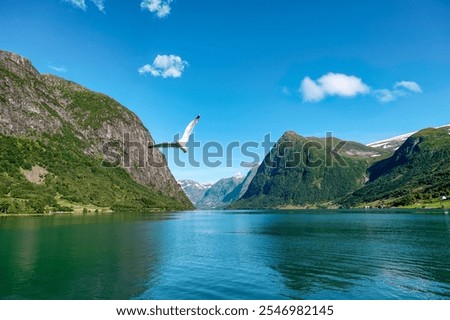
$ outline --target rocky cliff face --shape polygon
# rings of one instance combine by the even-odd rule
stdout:
[[[86,156],[98,159],[106,159],[125,169],[135,181],[144,186],[171,198],[180,204],[182,208],[192,208],[191,204],[169,170],[164,156],[157,149],[147,149],[148,142],[154,142],[149,132],[135,114],[121,105],[116,101],[103,94],[93,92],[77,84],[52,75],[41,75],[28,60],[14,53],[0,51],[0,135],[35,140],[41,140],[53,136],[63,135],[69,132],[78,139]]]

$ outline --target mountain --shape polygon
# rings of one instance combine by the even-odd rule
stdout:
[[[185,193],[190,200],[194,205],[202,199],[206,191],[211,188],[212,184],[202,184],[198,182],[191,180],[180,180],[178,182]]]
[[[251,170],[250,170],[242,181],[242,182],[238,184],[235,188],[224,197],[223,202],[228,204],[229,202],[230,204],[241,198],[246,192],[251,182],[255,176],[258,170],[259,166],[260,165],[254,165]]]
[[[51,211],[110,210],[160,211],[190,209],[192,205],[172,175],[162,154],[156,149],[149,150],[147,146],[153,139],[136,115],[108,96],[91,91],[77,84],[52,75],[41,75],[27,59],[13,53],[0,51],[0,213],[39,213]]]
[[[191,180],[181,180],[178,182],[188,197],[195,206],[200,209],[221,209],[239,199],[246,191],[251,181],[256,174],[258,165],[254,165],[245,177],[239,175],[229,178],[222,179],[214,184],[204,184]]]
[[[262,208],[285,207],[307,207],[328,206],[338,199],[350,194],[363,186],[368,179],[366,171],[374,161],[388,157],[391,153],[381,149],[376,149],[354,142],[347,142],[334,138],[303,137],[292,131],[288,131],[280,138],[259,167],[256,174],[250,183],[247,190],[239,200],[232,204],[230,208]]]
[[[399,206],[412,205],[416,203],[426,203],[433,199],[437,199],[450,194],[450,126],[445,126],[438,128],[431,128],[422,130],[410,136],[398,149],[392,156],[376,163],[368,169],[370,179],[366,185],[340,202],[346,206],[355,206],[363,204],[369,204],[375,206]]]
[[[234,177],[221,179],[210,187],[205,193],[202,199],[195,204],[197,208],[202,209],[219,209],[225,207],[237,199],[233,196],[229,195],[244,181],[244,176],[236,176]]]
[[[385,150],[394,151],[398,149],[409,137],[418,132],[419,131],[414,131],[416,132],[412,132],[404,134],[391,138],[371,143],[370,143],[366,145],[375,148],[381,148]],[[436,127],[437,129],[440,128],[450,128],[450,124],[445,125],[440,127]]]
[[[247,190],[239,200],[229,206],[231,208],[270,208],[309,207],[356,207],[369,206],[392,207],[410,206],[441,207],[443,199],[449,198],[450,192],[450,125],[436,128],[430,128],[384,141],[391,147],[376,145],[372,147],[353,142],[344,142],[338,139],[330,139],[328,143],[331,147],[326,148],[326,139],[299,136],[294,132],[286,132],[280,139],[259,167]],[[405,138],[395,152],[388,151],[392,146]],[[331,162],[325,158],[331,154],[338,158]]]

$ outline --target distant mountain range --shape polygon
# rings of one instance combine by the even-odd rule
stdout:
[[[255,164],[245,177],[241,175],[222,179],[213,184],[204,184],[191,180],[182,180],[178,181],[187,196],[197,209],[222,209],[241,198],[248,188],[248,187],[256,174],[259,166]]]
[[[181,187],[189,199],[194,205],[200,201],[203,197],[204,196],[206,191],[211,188],[213,184],[204,184],[191,180],[185,179],[187,180],[179,180],[178,182]]]
[[[179,183],[192,203],[199,209],[220,209],[225,207],[238,199],[239,195],[238,189],[244,180],[244,176],[234,176],[236,177],[224,178],[213,184],[203,184],[190,180],[181,180]]]
[[[198,209],[219,209],[225,207],[233,202],[239,198],[232,196],[234,190],[241,184],[244,179],[244,176],[235,176],[228,178],[222,179],[217,182],[210,187],[205,193],[201,200],[194,204]]]

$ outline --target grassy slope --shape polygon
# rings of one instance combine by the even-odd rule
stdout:
[[[42,213],[46,211],[69,211],[74,208],[88,207],[116,211],[126,209],[138,211],[155,211],[183,209],[185,207],[176,201],[137,183],[131,177],[124,169],[108,167],[99,159],[87,156],[83,153],[82,142],[72,135],[69,129],[62,134],[44,137],[38,140],[23,138],[0,136],[0,212],[7,213]],[[19,168],[29,170],[34,164],[46,168],[48,172],[42,185],[34,184],[28,181]]]

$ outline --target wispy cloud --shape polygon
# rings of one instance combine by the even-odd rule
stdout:
[[[302,80],[301,85],[299,90],[303,97],[303,100],[307,102],[318,102],[322,100],[327,96],[336,96],[350,98],[360,94],[366,94],[371,91],[370,87],[365,84],[359,77],[337,73],[329,73],[324,75],[316,80],[312,80],[310,77],[306,77]]]
[[[63,1],[71,3],[74,7],[75,7],[79,8],[83,10],[87,10],[85,9],[87,8],[85,0],[65,0]]]
[[[150,11],[151,13],[155,13],[157,17],[161,18],[165,17],[169,15],[171,11],[171,7],[170,5],[172,1],[173,0],[142,0],[141,3],[141,8]]]
[[[92,1],[97,7],[101,12],[105,12],[105,4],[104,6],[105,0],[92,0]]]
[[[287,86],[283,86],[280,88],[280,92],[287,96],[291,96],[291,91]]]
[[[183,60],[181,57],[174,55],[157,55],[152,64],[147,64],[138,69],[139,74],[143,74],[150,73],[153,77],[173,78],[177,78],[181,77],[184,70],[188,64],[188,62]]]
[[[422,93],[422,90],[418,83],[413,81],[399,81],[395,83],[394,87],[395,89],[402,88],[406,89],[412,92],[418,93]]]
[[[71,3],[74,7],[81,9],[85,11],[87,9],[86,0],[65,0],[63,1]],[[105,12],[105,0],[89,0],[92,1],[97,8],[102,12]]]
[[[63,73],[67,72],[67,69],[65,67],[61,66],[55,66],[49,65],[51,66],[47,66],[51,69],[57,72]]]
[[[378,100],[379,101],[385,103],[390,102],[396,100],[398,96],[397,95],[396,91],[387,89],[381,89],[377,90],[374,90],[373,94]]]
[[[385,103],[394,101],[401,97],[405,96],[411,93],[423,93],[422,89],[418,83],[414,81],[397,81],[394,85],[392,89],[384,89],[374,90],[374,94],[378,101]]]

